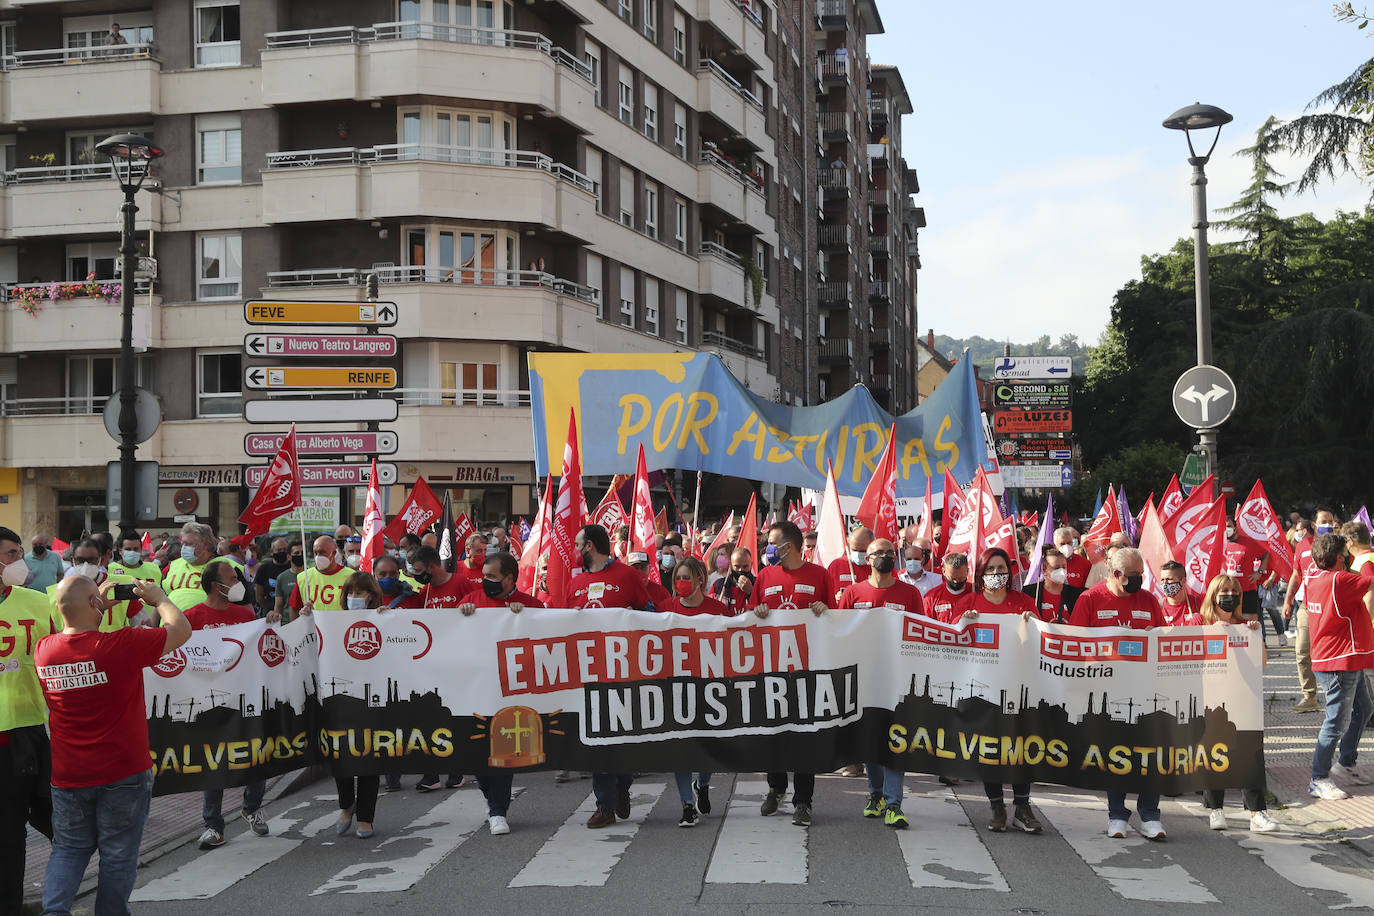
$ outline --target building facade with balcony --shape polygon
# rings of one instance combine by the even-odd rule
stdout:
[[[0,514],[0,524],[69,536],[104,528],[105,462],[117,456],[100,414],[114,390],[119,342],[118,187],[93,147],[107,135],[128,131],[149,136],[167,151],[138,198],[137,230],[148,276],[139,278],[135,333],[138,378],[161,402],[163,423],[138,455],[163,467],[158,531],[191,514],[230,533],[248,494],[242,483],[244,434],[273,430],[243,422],[243,299],[362,300],[366,275],[377,274],[381,298],[398,304],[399,450],[395,460],[402,488],[421,473],[478,521],[533,512],[527,368],[530,351],[716,352],[751,391],[789,404],[825,398],[818,220],[821,198],[813,63],[824,32],[814,0],[777,5],[761,0],[146,0],[143,8],[91,0],[0,1],[0,285]],[[362,493],[345,494],[344,517],[360,515]],[[107,43],[115,21],[126,41]]]

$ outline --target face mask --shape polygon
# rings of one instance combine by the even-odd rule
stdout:
[[[349,595],[346,599],[348,610],[366,610],[368,602],[367,596],[361,596]]]
[[[243,583],[236,581],[227,591],[225,597],[228,602],[236,604],[242,602],[245,596],[246,589]]]
[[[276,552],[272,554],[272,561],[280,566],[285,566],[289,561],[289,554],[286,552]]]
[[[909,559],[905,561],[905,568],[908,575],[914,577],[920,575],[923,570],[923,563],[921,560]]]
[[[349,568],[358,569],[361,564],[361,555],[357,554],[351,554],[346,557],[346,563]]]
[[[39,545],[33,545],[32,552],[35,557],[40,558],[44,556],[47,551],[46,545],[37,544]]]
[[[498,597],[505,591],[502,582],[498,580],[492,580],[484,577],[482,580],[482,587],[485,595],[489,598],[494,599]]]
[[[1216,604],[1219,609],[1229,612],[1233,612],[1241,605],[1241,596],[1236,594],[1218,594],[1216,597]]]
[[[723,554],[716,557],[716,567],[718,571],[724,572],[730,567],[730,561],[728,557]]]
[[[895,558],[884,556],[874,557],[871,564],[872,568],[881,575],[891,574],[895,567]]]
[[[1227,539],[1231,539],[1235,537],[1236,529],[1233,527],[1228,526],[1226,529],[1226,535]]]
[[[944,583],[946,590],[952,594],[958,594],[962,592],[966,584],[966,581],[961,581],[957,582],[953,580],[946,579]]]
[[[394,593],[397,589],[399,581],[398,577],[381,577],[376,580],[383,593],[390,594]]]
[[[0,569],[0,583],[11,586],[23,586],[29,577],[29,570],[26,563],[21,559]]]
[[[1320,524],[1316,526],[1316,533],[1318,536],[1328,534],[1335,530],[1333,525]]]
[[[1143,575],[1135,575],[1125,576],[1123,583],[1123,589],[1128,594],[1133,594],[1138,592],[1142,588],[1144,579]]]
[[[304,565],[304,558],[303,554],[294,554],[290,556],[290,561],[293,566],[300,567]]]
[[[196,555],[196,551],[194,547],[183,544],[180,548],[180,558],[188,563],[193,561]]]
[[[768,565],[778,565],[782,560],[780,547],[770,544],[765,549],[765,560]]]
[[[850,560],[855,565],[867,565],[867,559],[863,551],[855,550],[851,550],[849,553]]]
[[[72,570],[73,574],[83,576],[94,580],[98,574],[100,569],[98,564],[93,562],[80,562],[73,565]]]
[[[673,584],[675,594],[681,598],[687,598],[695,592],[695,584],[690,580],[676,579]]]
[[[429,572],[411,572],[411,578],[420,585],[426,585],[430,582],[432,577]]]
[[[1182,583],[1174,581],[1166,581],[1161,583],[1161,589],[1166,596],[1171,598],[1176,596],[1182,591]]]
[[[121,552],[121,557],[124,565],[131,567],[141,565],[141,551],[135,550],[126,550]]]
[[[314,559],[315,566],[318,570],[323,571],[329,568],[332,564],[334,558],[324,555],[316,555]]]
[[[670,554],[666,554],[660,558],[660,563],[663,569],[671,569],[675,564],[675,558]]]
[[[1057,568],[1049,571],[1048,576],[1049,581],[1061,585],[1067,583],[1067,572],[1066,568]]]
[[[983,582],[985,589],[992,590],[1000,590],[1006,588],[1010,578],[1009,574],[1005,573],[986,573],[983,577]]]

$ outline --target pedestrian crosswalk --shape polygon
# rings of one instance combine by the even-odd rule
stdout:
[[[792,896],[815,890],[821,903],[846,855],[877,885],[910,887],[907,893],[990,894],[985,909],[1009,908],[1024,895],[1037,893],[1037,870],[1024,868],[1027,859],[1071,866],[1088,898],[1138,902],[1142,905],[1235,903],[1236,872],[1253,889],[1271,884],[1317,908],[1374,907],[1374,872],[1332,858],[1330,846],[1298,833],[1252,836],[1239,816],[1225,834],[1206,830],[1205,812],[1187,798],[1165,806],[1170,842],[1152,843],[1135,833],[1120,841],[1105,837],[1105,803],[1100,794],[1036,785],[1032,802],[1045,826],[1044,835],[990,834],[983,825],[988,809],[980,785],[966,783],[949,789],[925,777],[909,776],[903,806],[912,828],[896,831],[858,815],[868,788],[861,779],[819,779],[812,828],[793,827],[789,805],[770,818],[758,812],[768,786],[760,774],[718,775],[713,785],[716,809],[690,832],[676,829],[680,802],[670,780],[643,776],[632,788],[632,817],[595,832],[584,826],[596,803],[586,782],[556,787],[546,774],[530,774],[517,786],[510,837],[488,833],[485,800],[475,787],[444,794],[383,797],[375,839],[336,838],[333,795],[282,800],[265,839],[232,830],[229,844],[205,853],[188,848],[147,869],[133,897],[142,912],[179,912],[177,901],[216,899],[228,913],[247,887],[288,876],[295,899],[408,892],[442,880],[482,878],[494,893],[590,893],[600,888],[641,888],[650,863],[693,879],[704,900],[767,885]]]

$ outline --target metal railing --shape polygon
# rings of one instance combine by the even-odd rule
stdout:
[[[875,115],[887,116],[887,102],[886,98],[876,97],[867,99],[867,109],[870,115]]]
[[[850,292],[850,285],[848,281],[832,281],[817,284],[818,295],[818,301],[834,303],[849,303],[851,297]]]
[[[116,177],[112,166],[109,162],[71,165],[59,165],[16,168],[3,172],[3,183],[7,185],[24,184],[80,182],[89,181],[113,181]],[[147,170],[147,164],[135,166],[135,176]]]
[[[848,359],[853,357],[853,340],[848,337],[825,337],[821,339],[819,350],[821,358],[830,359]]]
[[[106,45],[21,51],[15,51],[0,57],[0,65],[6,70],[12,70],[98,62],[104,63],[137,60],[156,60],[157,45],[153,41],[115,45]]]
[[[890,286],[887,280],[880,280],[870,279],[868,283],[868,293],[870,298],[874,298],[881,299],[888,298],[890,290]]]
[[[846,0],[818,0],[816,12],[822,18],[839,17],[843,18],[847,16],[848,5]]]
[[[759,28],[764,28],[764,22],[762,16],[754,7],[758,0],[734,0],[735,3],[750,21],[754,22]]]
[[[833,51],[821,53],[817,55],[820,79],[849,79],[849,69],[850,55],[847,50],[842,54]]]
[[[0,401],[0,417],[88,415],[94,415],[103,412],[106,403],[112,395],[106,396],[80,396],[33,398],[11,398]]]
[[[724,246],[712,241],[704,241],[700,244],[699,253],[701,255],[714,256],[722,258],[737,264],[742,264],[742,257]]]
[[[747,174],[716,151],[711,149],[703,149],[700,154],[700,163],[721,169],[748,188],[761,196],[765,194],[762,178],[751,174]]]
[[[842,167],[836,167],[831,164],[822,163],[818,171],[819,184],[823,189],[834,190],[848,189],[850,185],[850,174],[848,168]]]
[[[267,49],[323,46],[343,44],[357,44],[361,39],[362,33],[366,31],[353,26],[340,26],[304,30],[284,31],[266,33]]]
[[[593,195],[597,193],[598,184],[583,173],[540,152],[450,145],[404,143],[379,145],[371,148],[335,148],[270,152],[267,156],[267,171],[342,165],[370,165],[381,163],[419,161],[507,168],[530,168],[544,171]]]
[[[851,226],[848,222],[838,225],[823,225],[818,227],[818,242],[823,247],[848,246],[852,240]]]
[[[890,250],[890,237],[885,233],[870,235],[868,239],[868,248],[869,252],[887,254]]]
[[[403,407],[484,407],[529,408],[531,403],[529,391],[513,389],[454,388],[397,388],[388,393]]]
[[[364,151],[354,148],[325,148],[308,150],[267,152],[267,170],[338,165],[356,165],[361,162],[360,155]]]
[[[818,113],[818,121],[823,131],[827,133],[850,133],[850,120],[848,111],[827,111],[823,110]]]
[[[362,286],[368,273],[376,273],[380,285],[421,284],[439,284],[492,289],[527,288],[542,288],[594,305],[600,302],[599,292],[593,288],[540,271],[500,270],[453,266],[427,265],[405,265],[370,268],[332,267],[268,272],[268,288],[285,289]]]
[[[763,359],[763,354],[761,349],[749,343],[742,341],[719,332],[707,330],[702,332],[702,347],[715,347],[758,359]]]
[[[749,104],[760,111],[764,110],[763,102],[752,92],[714,61],[707,57],[699,61],[698,68],[698,73],[707,73],[724,82]]]
[[[104,298],[103,296],[65,295],[66,292],[74,290],[84,293],[84,287],[93,286],[99,288],[118,285],[122,293],[122,282],[119,277],[25,283],[0,284],[0,301],[13,302],[23,298],[20,294],[25,290],[41,290],[39,300],[45,307],[49,303],[70,301],[76,299]],[[153,281],[148,277],[135,278],[135,291],[140,294],[146,294],[150,289]],[[54,290],[63,291],[55,298],[51,295]]]

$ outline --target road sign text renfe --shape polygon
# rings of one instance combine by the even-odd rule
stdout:
[[[998,434],[1021,433],[1068,432],[1072,430],[1072,410],[1021,410],[1019,411],[1000,411],[994,414],[994,431]]]
[[[397,379],[396,372],[393,368],[342,366],[249,366],[244,369],[245,382],[248,387],[258,389],[332,389],[377,390],[395,388]]]
[[[270,357],[333,357],[356,358],[360,357],[391,358],[397,354],[397,338],[389,335],[361,334],[321,335],[253,334],[245,336],[244,351],[251,356]]]
[[[296,440],[298,455],[311,455],[394,454],[397,449],[397,434],[389,431],[375,432],[331,431],[319,432],[298,430]],[[253,456],[275,456],[285,438],[286,433],[248,433],[244,440],[244,453]]]
[[[269,301],[247,301],[244,305],[245,320],[251,325],[338,325],[388,327],[396,325],[398,311],[394,302],[297,302]]]
[[[369,482],[370,463],[329,464],[309,464],[301,463],[301,486],[367,486]],[[268,471],[268,466],[251,466],[246,468],[244,474],[246,487],[255,492]],[[396,466],[392,463],[378,463],[378,482],[383,485],[393,484],[396,479]]]

